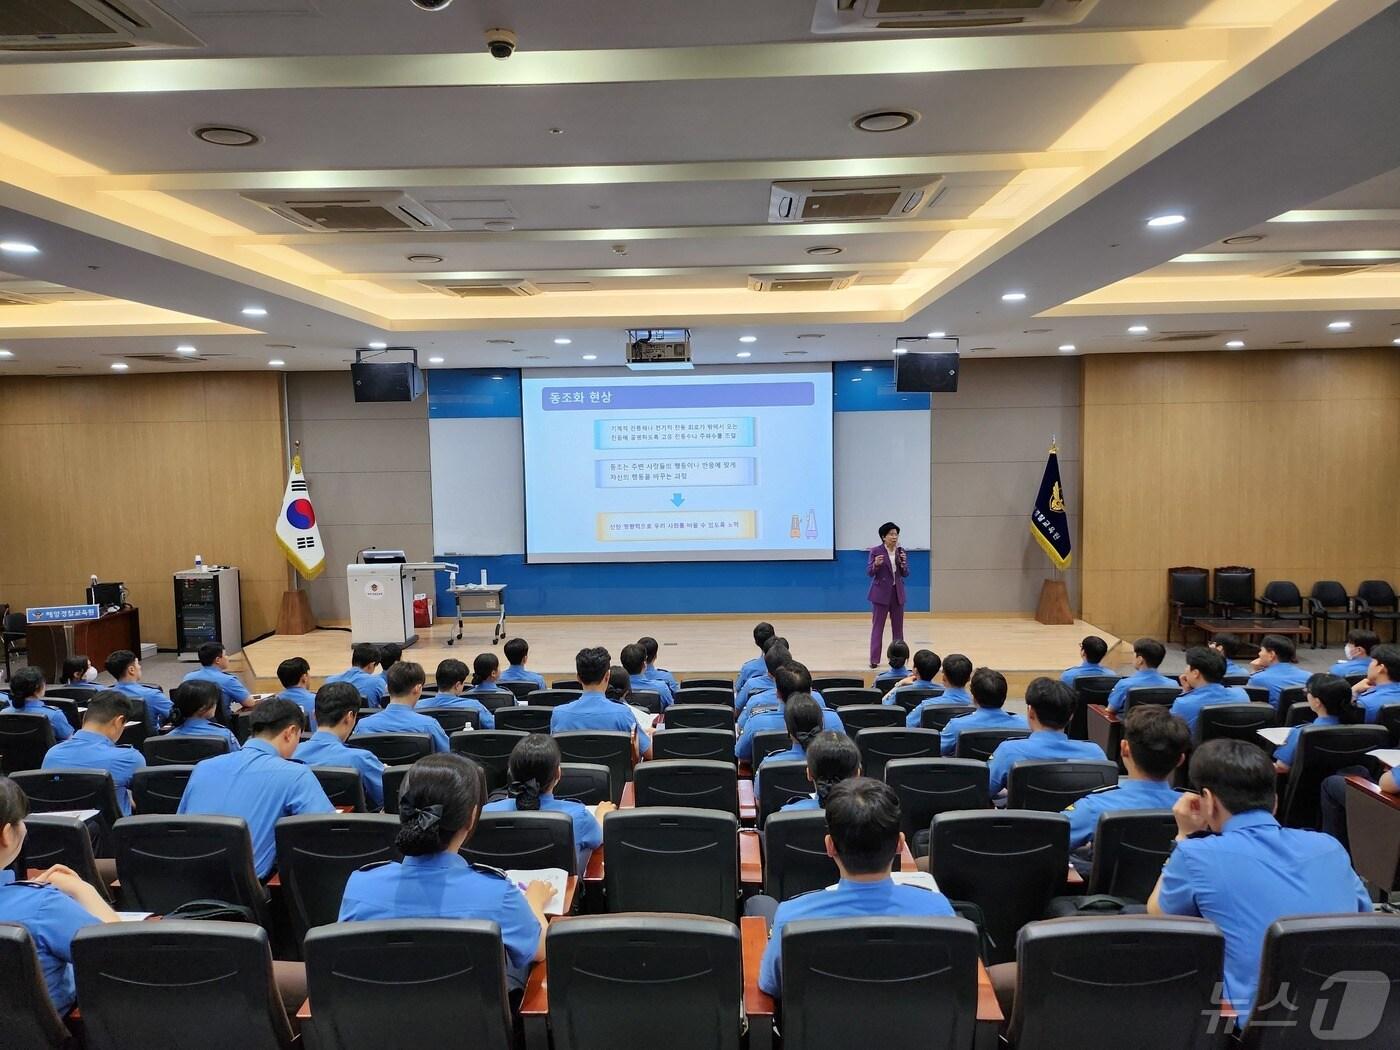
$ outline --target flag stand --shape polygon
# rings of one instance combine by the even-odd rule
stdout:
[[[280,635],[304,635],[315,629],[315,620],[310,607],[308,592],[299,588],[300,578],[296,568],[289,564],[292,586],[282,594],[279,614],[275,632]],[[300,473],[300,441],[295,441],[294,446],[294,471]]]
[[[1043,581],[1035,616],[1037,622],[1048,625],[1070,625],[1075,622],[1062,569],[1069,564],[1070,552],[1065,508],[1060,486],[1057,458],[1057,440],[1052,435],[1045,474],[1032,516],[1031,533],[1051,560],[1052,577]]]
[[[1037,622],[1048,625],[1070,625],[1075,622],[1070,606],[1066,583],[1061,579],[1044,579],[1035,616]]]

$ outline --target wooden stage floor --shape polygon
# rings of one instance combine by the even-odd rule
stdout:
[[[868,670],[869,617],[864,615],[743,614],[678,616],[513,618],[508,622],[509,636],[525,637],[531,645],[528,667],[549,679],[574,677],[574,653],[587,646],[604,644],[616,659],[622,646],[648,633],[662,643],[658,663],[680,678],[732,676],[743,662],[758,654],[751,637],[752,624],[767,619],[790,641],[794,655],[816,675],[840,674],[863,677],[868,683],[876,672]],[[906,616],[904,632],[912,650],[929,647],[942,656],[958,651],[970,657],[976,666],[992,666],[1007,675],[1014,696],[1036,675],[1056,673],[1079,662],[1078,643],[1085,634],[1098,633],[1114,648],[1120,640],[1082,620],[1066,626],[1045,626],[1030,618],[926,615]],[[303,636],[276,635],[250,645],[243,651],[258,690],[276,689],[276,664],[295,655],[309,660],[314,683],[349,666],[349,631],[319,630]],[[405,652],[405,658],[421,663],[430,675],[438,662],[452,655],[470,665],[476,653],[491,650],[504,660],[500,647],[490,645],[490,621],[467,619],[462,640],[448,647],[454,623],[444,619],[419,632],[419,641]],[[1107,663],[1114,664],[1121,653],[1113,651]]]

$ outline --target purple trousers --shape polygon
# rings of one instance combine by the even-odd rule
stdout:
[[[882,661],[883,651],[883,637],[887,616],[891,622],[892,636],[893,641],[904,640],[903,621],[904,606],[900,604],[888,604],[872,603],[872,625],[870,643],[870,664],[877,665]]]

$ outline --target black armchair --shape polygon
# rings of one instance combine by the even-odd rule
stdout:
[[[1391,625],[1392,643],[1400,641],[1400,599],[1393,588],[1386,580],[1365,580],[1359,584],[1355,598],[1358,611],[1364,613],[1372,630],[1377,630],[1379,625],[1387,622]]]
[[[1255,603],[1255,571],[1252,567],[1238,566],[1222,566],[1214,568],[1212,607],[1221,612],[1228,618],[1238,610],[1247,615],[1253,610]]]
[[[1314,583],[1308,602],[1312,624],[1312,648],[1318,648],[1319,638],[1326,647],[1328,627],[1333,622],[1341,622],[1346,630],[1367,621],[1367,615],[1359,610],[1357,604],[1339,581],[1325,580]]]
[[[1168,569],[1168,619],[1167,642],[1171,642],[1171,631],[1174,624],[1179,629],[1182,641],[1186,640],[1187,629],[1194,624],[1196,619],[1206,616],[1210,613],[1209,574],[1205,567],[1179,566]]]

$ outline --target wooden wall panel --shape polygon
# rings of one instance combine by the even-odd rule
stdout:
[[[171,573],[192,564],[193,555],[240,566],[245,638],[273,629],[280,595],[287,583],[286,564],[272,530],[285,482],[281,375],[225,372],[212,374],[10,379],[0,385],[0,546],[0,599],[17,608],[78,600],[90,574],[126,582],[133,602],[141,609],[143,639],[167,648],[175,644]]]
[[[1400,475],[1400,353],[1387,349],[1097,355],[1084,358],[1082,617],[1119,635],[1164,634],[1166,622],[1166,568],[1178,564],[1255,566],[1260,587],[1273,578],[1293,579],[1305,592],[1316,579],[1338,578],[1351,590],[1364,577],[1385,577],[1400,587],[1400,502],[1393,494],[1393,479]]]

